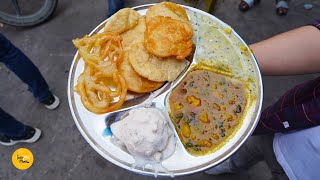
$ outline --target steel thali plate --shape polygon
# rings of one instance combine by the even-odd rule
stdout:
[[[74,120],[80,132],[85,139],[100,155],[109,161],[125,169],[138,173],[146,175],[153,175],[153,169],[147,166],[145,169],[141,168],[130,168],[134,161],[133,157],[110,142],[110,137],[104,136],[105,124],[104,118],[107,114],[99,115],[92,113],[85,109],[81,102],[80,97],[74,90],[74,86],[76,85],[78,76],[82,73],[84,67],[84,63],[78,52],[75,55],[70,69],[68,83],[68,96],[69,106]],[[224,146],[215,152],[209,155],[196,157],[189,154],[184,148],[177,138],[178,143],[177,144],[175,153],[168,159],[162,162],[163,166],[165,167],[176,176],[186,175],[202,171],[219,164],[232,155],[246,140],[252,133],[258,122],[260,115],[262,104],[263,91],[261,75],[258,64],[253,54],[249,51],[248,60],[252,65],[252,72],[255,76],[255,80],[257,85],[256,90],[256,97],[255,101],[248,111],[239,130],[236,133]],[[188,14],[191,13],[199,14],[210,19],[219,26],[220,29],[232,28],[228,25],[212,15],[197,9],[186,6],[182,6],[187,10]],[[143,96],[136,94],[130,94],[131,100],[127,101],[123,106],[123,108],[129,108],[144,101],[144,100],[148,98],[149,94]],[[232,32],[228,39],[235,42],[234,44],[237,45],[241,44],[248,48],[247,44],[243,40],[233,29]],[[159,108],[165,108],[163,100],[169,90],[168,88],[153,101],[158,104]],[[149,7],[153,5],[153,4],[143,5],[132,8],[144,16]],[[100,32],[103,28],[107,20],[105,20],[94,29],[90,34],[91,35]],[[169,176],[170,174],[163,172],[159,172],[159,176]]]

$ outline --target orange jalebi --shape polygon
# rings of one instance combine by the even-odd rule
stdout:
[[[80,56],[81,56],[85,63],[85,67],[83,73],[79,76],[75,90],[80,94],[83,105],[90,111],[99,114],[105,113],[119,109],[125,100],[127,92],[127,83],[121,74],[118,70],[118,66],[121,62],[123,58],[123,52],[121,43],[122,39],[118,34],[108,33],[102,33],[91,36],[85,36],[82,38],[73,40],[74,45],[78,48]],[[111,79],[116,86],[114,91],[113,89],[103,82],[106,78]]]

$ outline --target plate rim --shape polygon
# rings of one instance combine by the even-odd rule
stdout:
[[[73,104],[74,102],[73,88],[74,78],[76,68],[75,64],[77,64],[79,59],[79,52],[77,51],[74,56],[69,72],[68,81],[68,102],[70,110],[76,125],[81,134],[84,138],[96,152],[106,159],[110,162],[120,167],[139,174],[154,176],[154,172],[147,171],[137,168],[132,169],[128,163],[114,157],[96,142],[90,135],[85,128],[84,124],[77,119],[80,118],[78,113],[77,115],[74,110],[75,108]],[[192,169],[189,171],[183,171],[179,170],[174,172],[174,176],[181,176],[188,175],[200,172],[219,164],[224,161],[237,151],[246,141],[248,137],[252,134],[259,121],[260,118],[263,100],[263,88],[262,77],[259,64],[256,58],[253,53],[250,53],[252,59],[254,64],[254,68],[258,74],[257,81],[258,81],[257,104],[253,115],[256,115],[255,119],[252,118],[251,127],[249,126],[246,130],[244,134],[240,137],[241,141],[234,144],[235,148],[231,148],[224,152],[225,156],[221,157],[216,157],[219,159],[211,163],[212,160],[204,164],[198,166],[202,166],[198,168],[193,167],[185,170]],[[199,9],[192,7],[184,5],[178,4],[186,9],[187,9],[197,13],[201,12],[203,14],[213,19],[223,25],[232,27],[215,16]],[[88,34],[91,35],[96,33],[101,30],[108,19],[105,19]],[[158,3],[151,3],[137,6],[130,8],[137,11],[142,10]],[[236,31],[232,30],[233,34],[240,40],[242,44],[249,48],[249,47]],[[171,175],[161,172],[157,174],[160,176],[169,176]]]

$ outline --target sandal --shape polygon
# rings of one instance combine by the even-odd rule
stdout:
[[[286,0],[276,0],[276,13],[280,16],[286,15],[288,11],[289,6],[288,5],[288,1]]]
[[[259,0],[241,0],[239,4],[239,10],[244,12],[249,10],[252,6],[257,4],[261,1]]]

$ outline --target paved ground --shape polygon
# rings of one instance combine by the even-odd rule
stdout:
[[[67,83],[68,73],[75,50],[71,42],[73,38],[79,37],[89,32],[105,18],[107,6],[106,0],[89,1],[85,0],[60,0],[59,5],[52,19],[46,23],[32,28],[18,28],[5,25],[0,27],[0,31],[29,56],[38,67],[54,92],[62,99],[60,108],[54,111],[49,111],[37,102],[27,90],[26,86],[19,81],[17,77],[0,64],[0,106],[20,120],[28,124],[41,128],[43,132],[43,136],[40,141],[34,144],[26,144],[9,147],[0,147],[0,179],[49,179],[134,179],[153,179],[149,177],[137,175],[117,167],[104,159],[92,149],[80,134],[74,123],[69,110],[67,99]],[[306,0],[302,1],[296,0],[291,1],[289,14],[285,17],[275,16],[274,1],[264,1],[245,15],[237,10],[238,0],[219,1],[215,15],[232,26],[250,44],[288,30],[304,25],[311,18],[320,15],[320,1],[314,0]],[[305,76],[285,77],[264,77],[265,91],[265,105],[271,104],[287,89],[305,80],[315,77],[317,75],[309,75]],[[270,173],[265,163],[262,162],[245,172],[235,175],[209,176],[202,173],[177,179],[222,179],[226,180],[233,179],[270,179]],[[32,168],[26,171],[20,171],[14,168],[11,162],[11,156],[14,150],[21,147],[27,147],[35,154],[35,162]],[[127,0],[127,6],[129,7],[150,2],[161,2],[153,0],[149,1],[144,0],[134,1]],[[303,9],[303,3],[313,3],[316,7],[309,11]],[[177,0],[173,2],[185,3]]]

